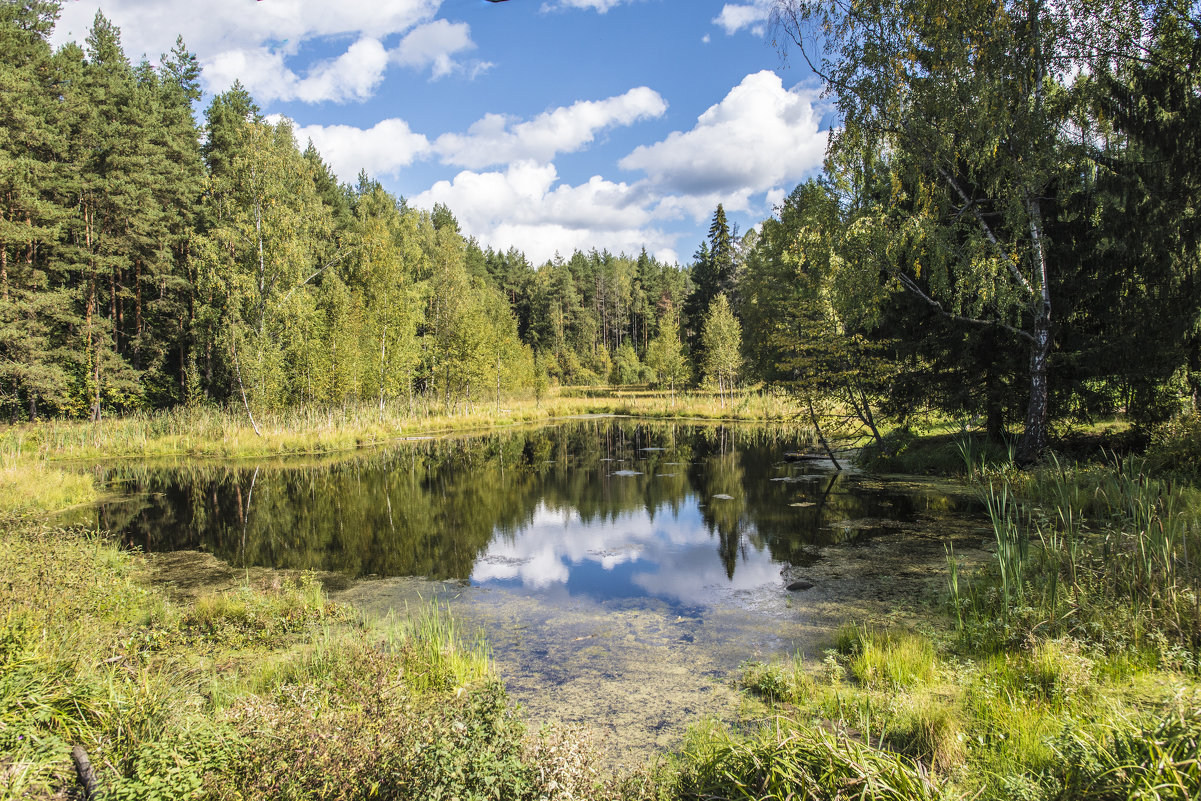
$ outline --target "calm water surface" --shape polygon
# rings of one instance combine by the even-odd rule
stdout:
[[[911,549],[906,535],[963,507],[964,500],[929,487],[882,482],[791,455],[803,449],[790,428],[662,424],[601,417],[509,432],[408,442],[339,459],[145,468],[112,466],[105,477],[123,490],[122,497],[99,508],[99,524],[147,551],[203,550],[232,565],[332,571],[353,579],[345,599],[376,615],[439,598],[485,632],[511,691],[535,719],[576,722],[611,734],[618,755],[635,759],[644,747],[670,745],[700,714],[735,715],[738,700],[727,684],[742,661],[813,648],[848,602],[867,592],[859,562],[877,568]],[[799,576],[815,581],[814,590],[790,593],[785,585]],[[837,559],[855,556],[844,571]]]

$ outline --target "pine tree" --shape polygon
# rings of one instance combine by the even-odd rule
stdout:
[[[31,2],[0,5],[0,405],[10,417],[23,413],[34,420],[41,411],[71,412],[72,352],[68,342],[70,328],[75,324],[67,275],[46,259],[59,237],[67,211],[59,185],[63,173],[61,166],[67,147],[63,104],[58,101],[57,70],[47,41],[58,15],[57,3]]]

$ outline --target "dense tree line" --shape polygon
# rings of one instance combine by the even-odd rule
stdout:
[[[776,35],[821,76],[844,121],[829,145],[825,175],[795,191],[758,237],[746,264],[741,312],[759,372],[807,391],[833,393],[873,431],[873,407],[903,418],[917,407],[983,417],[994,435],[1021,423],[1020,456],[1033,459],[1056,421],[1126,411],[1136,422],[1151,423],[1198,401],[1199,246],[1196,204],[1201,115],[1201,6],[1184,0],[1137,3],[972,0],[962,4],[915,0],[847,4],[822,0],[779,0],[773,5]]]
[[[535,269],[520,251],[494,252],[462,234],[451,210],[439,205],[429,212],[410,208],[364,174],[354,186],[340,185],[314,148],[299,149],[289,123],[264,120],[252,98],[239,84],[212,99],[199,123],[192,111],[200,97],[198,62],[181,41],[156,65],[128,62],[116,27],[98,14],[83,48],[70,44],[54,52],[47,42],[59,13],[56,2],[5,3],[0,10],[0,377],[0,408],[9,420],[54,415],[99,418],[106,413],[208,401],[243,406],[253,422],[256,411],[294,404],[412,403],[417,395],[446,405],[498,402],[503,395],[533,387],[536,370],[560,382],[677,382],[685,379],[682,354],[650,371],[642,364],[652,341],[679,339],[680,309],[689,291],[687,272],[649,257],[578,252]]]
[[[1201,14],[1194,2],[1111,3],[974,0],[949,10],[933,0],[846,4],[818,0],[778,0],[773,8],[777,34],[823,78],[841,116],[822,175],[796,188],[772,218],[741,236],[719,205],[690,266],[593,250],[534,266],[519,249],[487,250],[461,231],[451,208],[414,209],[365,174],[352,186],[339,183],[313,147],[299,148],[288,122],[269,122],[238,84],[212,99],[198,121],[199,67],[181,40],[155,65],[128,62],[116,28],[99,14],[84,45],[48,46],[59,8],[54,2],[7,3],[0,7],[0,414],[10,420],[52,415],[98,418],[110,412],[204,402],[238,405],[248,413],[295,404],[495,404],[516,391],[542,395],[547,383],[650,383],[671,391],[700,381],[724,397],[739,382],[779,383],[798,394],[816,420],[835,411],[880,438],[879,414],[904,421],[918,409],[981,418],[995,436],[1020,424],[1024,456],[1038,453],[1056,422],[1125,410],[1140,424],[1161,420],[1201,397],[1201,225],[1196,208],[1201,172]]]

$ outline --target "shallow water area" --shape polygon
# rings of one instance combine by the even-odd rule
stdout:
[[[205,552],[229,570],[299,569],[321,571],[334,595],[378,617],[438,601],[487,637],[499,672],[531,721],[581,724],[600,734],[616,760],[629,763],[677,743],[686,726],[704,716],[736,719],[740,701],[731,684],[742,662],[798,652],[817,659],[834,626],[846,619],[903,616],[934,582],[944,581],[944,540],[951,539],[960,554],[981,542],[970,499],[952,488],[835,472],[824,461],[789,457],[805,448],[790,427],[647,423],[628,419],[588,419],[518,431],[407,442],[334,461],[107,468],[107,479],[126,493],[98,509],[99,524],[147,551],[173,553],[179,582],[187,583],[188,552]],[[795,580],[809,589],[788,591]]]

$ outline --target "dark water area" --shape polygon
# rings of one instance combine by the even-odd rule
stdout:
[[[100,507],[98,524],[145,551],[203,550],[232,565],[329,571],[353,577],[421,576],[544,596],[587,596],[598,601],[652,597],[687,606],[709,604],[712,589],[748,589],[779,578],[780,566],[811,561],[819,547],[873,535],[884,521],[910,522],[919,511],[954,506],[948,497],[864,484],[858,475],[832,472],[822,460],[797,460],[794,455],[804,447],[787,428],[705,426],[649,423],[609,418],[574,421],[530,430],[410,442],[324,464],[287,461],[149,468],[112,466],[104,477],[124,494]]]
[[[577,724],[599,735],[617,761],[637,761],[677,743],[688,725],[707,715],[735,721],[744,709],[733,684],[741,663],[801,653],[819,658],[834,628],[846,619],[893,621],[945,585],[945,542],[964,555],[980,544],[980,519],[969,494],[934,483],[837,471],[823,459],[798,458],[808,447],[794,427],[646,422],[625,418],[587,418],[527,429],[413,441],[339,457],[107,468],[103,477],[118,492],[97,510],[98,523],[130,546],[180,559],[199,550],[235,569],[304,569],[338,577],[336,597],[379,619],[434,602],[447,605],[463,625],[483,632],[505,684],[531,721]],[[788,590],[799,580],[807,590]]]

